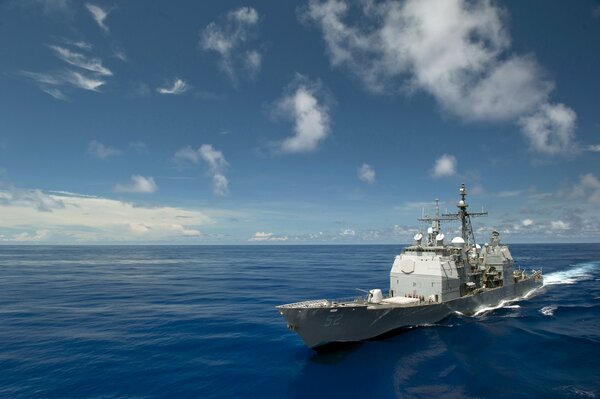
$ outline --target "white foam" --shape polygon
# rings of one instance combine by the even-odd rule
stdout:
[[[504,306],[512,301],[505,300],[501,300],[498,305],[489,307],[484,307],[476,310],[476,312],[472,315],[475,317],[479,316],[490,311],[491,311],[504,307]]]
[[[556,305],[550,305],[552,306],[547,306],[540,309],[539,312],[545,316],[552,316],[554,315],[554,311],[558,308],[557,307]]]
[[[520,308],[520,305],[508,305],[504,307],[507,309],[515,309]]]
[[[568,270],[552,272],[544,275],[544,285],[569,284],[575,284],[581,281],[590,280],[592,277],[592,273],[600,266],[600,262],[593,262],[591,263],[583,263],[574,268]]]

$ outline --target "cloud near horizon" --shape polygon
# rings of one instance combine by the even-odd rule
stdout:
[[[4,241],[28,241],[89,242],[151,241],[178,240],[193,237],[199,237],[201,234],[197,227],[213,224],[213,220],[205,212],[166,206],[143,207],[134,203],[99,197],[85,196],[69,193],[45,193],[38,190],[20,190],[24,192],[17,196],[6,190],[0,190],[0,207],[3,211],[3,231],[13,231],[12,235],[4,233]],[[52,209],[40,211],[39,203]]]

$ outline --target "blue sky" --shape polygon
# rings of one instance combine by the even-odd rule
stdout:
[[[466,182],[474,210],[484,206],[491,216],[476,220],[477,239],[484,242],[495,227],[508,242],[598,242],[600,238],[600,78],[600,3],[596,1],[411,1],[345,2],[335,0],[294,2],[82,2],[67,0],[9,0],[0,4],[0,241],[4,243],[178,243],[182,244],[241,243],[407,243],[419,228],[416,218],[439,197],[442,209],[454,210],[459,183]],[[447,235],[456,234],[456,225],[447,227]]]

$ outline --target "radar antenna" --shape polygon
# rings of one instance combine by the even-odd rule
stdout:
[[[457,205],[460,210],[456,213],[447,213],[442,215],[442,216],[460,220],[461,224],[462,236],[463,239],[467,245],[475,245],[476,243],[472,225],[471,222],[471,217],[487,216],[488,212],[467,212],[468,205],[466,202],[466,197],[467,193],[464,182],[460,188],[459,193],[461,198]]]

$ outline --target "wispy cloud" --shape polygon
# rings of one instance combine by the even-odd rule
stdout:
[[[109,29],[105,22],[107,17],[111,10],[106,10],[96,5],[90,3],[86,3],[85,6],[92,16],[92,17],[98,25],[105,33],[109,33]]]
[[[436,178],[455,176],[456,172],[457,161],[455,156],[448,154],[444,154],[436,160],[432,172],[432,176]]]
[[[47,46],[52,49],[57,57],[66,62],[74,66],[91,71],[104,76],[112,76],[112,72],[107,68],[102,65],[102,61],[97,58],[89,58],[80,53],[73,52],[66,48],[54,45]]]
[[[153,177],[146,177],[139,175],[131,175],[131,181],[125,184],[118,183],[120,184],[115,185],[114,190],[115,192],[130,193],[135,193],[148,194],[156,192],[158,190],[158,186],[155,182]]]
[[[95,157],[100,159],[104,159],[121,154],[121,150],[111,147],[107,146],[98,141],[92,140],[88,145],[87,153]]]
[[[175,161],[179,164],[182,165],[188,162],[196,164],[200,163],[202,161],[207,165],[209,174],[212,178],[213,182],[213,193],[218,196],[223,196],[227,195],[229,182],[227,178],[224,174],[228,164],[222,152],[215,149],[211,144],[203,144],[196,151],[189,146],[183,148],[177,151],[174,157]]]
[[[156,89],[158,93],[162,94],[177,95],[182,94],[187,91],[190,87],[185,81],[179,78],[175,78],[171,83],[164,87],[161,87]]]
[[[377,93],[424,91],[434,97],[444,110],[467,121],[505,121],[518,122],[520,118],[544,113],[559,106],[574,116],[574,112],[566,106],[548,103],[554,85],[531,55],[524,56],[511,53],[511,39],[505,24],[504,12],[492,2],[486,1],[472,3],[466,0],[446,1],[420,0],[368,2],[360,2],[360,23],[352,24],[347,22],[351,6],[340,0],[310,0],[303,16],[304,20],[313,21],[321,28],[332,67],[345,67],[361,79],[368,90]],[[549,123],[546,136],[558,141],[565,140],[567,153],[575,136],[571,133],[573,126]],[[553,145],[530,139],[534,134],[524,125],[523,134],[529,139],[533,149],[547,155],[555,155],[563,152]]]
[[[250,50],[245,53],[239,53],[240,47],[250,39],[259,20],[259,16],[256,10],[251,7],[241,7],[231,11],[230,10],[220,22],[212,22],[200,33],[200,45],[203,50],[208,51],[213,51],[219,54],[221,68],[235,83],[236,79],[236,65],[241,62],[245,64],[250,73],[250,77],[254,76],[260,69],[262,61],[262,55],[256,50]]]
[[[587,151],[594,152],[600,152],[600,144],[597,144],[593,145],[589,145],[585,147],[586,152]]]
[[[357,176],[360,180],[368,183],[371,184],[375,182],[375,178],[376,176],[374,168],[371,165],[364,163],[357,170]]]
[[[104,66],[101,59],[94,57],[90,57],[61,46],[53,45],[48,45],[57,58],[74,67],[81,68],[77,70],[66,68],[54,71],[44,72],[33,72],[24,70],[20,71],[21,75],[35,81],[40,89],[46,93],[57,99],[66,100],[65,90],[69,88],[75,88],[89,91],[100,92],[100,88],[106,84],[105,77],[112,76],[112,72]]]
[[[275,115],[281,115],[294,121],[294,134],[277,144],[281,152],[295,153],[310,152],[316,150],[319,144],[326,138],[330,131],[330,123],[329,106],[327,105],[319,82],[313,83],[300,75],[285,91],[284,95],[275,105]]]
[[[148,152],[148,146],[142,141],[136,141],[134,142],[130,142],[128,146],[138,153],[144,154]]]

